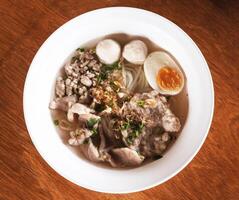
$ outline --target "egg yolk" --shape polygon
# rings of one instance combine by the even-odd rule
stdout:
[[[179,89],[181,86],[183,81],[181,76],[177,69],[167,66],[160,68],[157,75],[157,83],[160,88],[167,90],[172,90]]]

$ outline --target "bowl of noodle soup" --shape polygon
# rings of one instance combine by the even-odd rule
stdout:
[[[35,56],[29,69],[24,88],[24,114],[27,128],[34,145],[47,163],[57,172],[65,178],[80,186],[96,191],[111,193],[126,193],[140,191],[163,183],[178,173],[190,162],[199,150],[207,135],[212,119],[214,104],[214,95],[212,79],[206,62],[200,50],[188,35],[177,26],[168,20],[156,14],[139,9],[119,7],[95,10],[81,15],[69,21],[54,32],[43,44]],[[141,40],[148,46],[148,52],[161,51],[168,53],[180,67],[185,78],[184,86],[180,93],[169,98],[164,95],[166,100],[170,105],[170,109],[180,121],[181,126],[176,139],[166,150],[159,153],[160,159],[152,159],[156,153],[150,154],[150,158],[141,163],[141,157],[135,160],[141,164],[136,167],[112,167],[111,161],[106,165],[99,162],[91,162],[74,147],[68,145],[69,136],[56,127],[55,115],[59,121],[60,116],[75,120],[74,110],[71,106],[72,113],[55,113],[49,109],[49,103],[56,98],[55,90],[57,77],[64,75],[64,66],[71,61],[76,54],[76,50],[81,51],[80,47],[87,51],[96,47],[99,42],[106,39],[111,39],[118,42],[122,48],[132,40]],[[121,71],[127,77],[129,90],[140,94],[151,92],[147,90],[148,82],[145,78],[143,65],[136,70],[130,63],[124,61]],[[146,127],[146,125],[139,126],[129,120],[129,127]],[[128,148],[128,141],[121,140],[125,143],[116,148]],[[119,154],[119,149],[113,150],[114,155]],[[124,128],[125,120],[119,126]],[[63,120],[63,128],[68,126]],[[112,165],[120,163],[119,159]],[[85,143],[92,144],[86,139]],[[93,120],[85,122],[89,124]],[[103,87],[103,92],[107,89]],[[76,141],[71,140],[72,144]],[[169,136],[173,138],[170,132]],[[133,77],[132,81],[129,76]],[[149,154],[145,153],[144,157]]]

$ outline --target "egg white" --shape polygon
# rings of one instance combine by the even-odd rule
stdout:
[[[145,76],[150,86],[154,89],[158,91],[162,94],[169,95],[175,95],[179,93],[182,89],[184,85],[184,78],[183,73],[182,73],[180,68],[170,55],[166,52],[162,51],[157,51],[150,54],[149,54],[144,63],[144,68]],[[157,83],[157,75],[160,69],[166,66],[176,68],[183,80],[180,88],[173,90],[167,90],[159,87],[159,86]]]

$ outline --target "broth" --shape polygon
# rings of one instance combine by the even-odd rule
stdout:
[[[81,46],[87,49],[95,47],[98,42],[103,39],[108,38],[116,40],[120,45],[122,49],[124,45],[133,40],[138,39],[142,41],[147,45],[148,49],[148,53],[150,53],[154,51],[159,51],[157,50],[168,52],[163,49],[159,46],[157,45],[147,38],[140,36],[136,36],[128,35],[123,33],[120,33],[116,34],[112,34],[99,38],[90,41],[82,45]],[[186,83],[186,77],[184,74],[185,80],[185,84],[183,90],[178,95],[167,97],[169,100],[170,108],[179,119],[181,123],[181,129],[179,133],[180,133],[184,126],[187,117],[188,111],[188,97]],[[67,141],[69,138],[67,131],[63,131],[56,127],[57,131],[63,142],[63,143],[67,145],[71,151],[81,158],[87,162],[91,162],[82,155],[80,148],[68,145]],[[53,119],[63,119],[67,120],[66,113],[62,111],[56,110],[51,110],[51,114]],[[97,163],[95,162],[94,164],[100,167],[107,168],[111,166],[107,163],[103,162]],[[146,159],[143,163],[143,165],[152,161],[152,159]],[[163,154],[167,153],[170,147],[173,143],[174,142],[172,142],[167,149]],[[60,74],[60,75],[64,73],[62,67],[58,75]],[[169,53],[178,65],[180,66],[176,59]],[[54,96],[55,90],[54,92],[55,87],[53,87],[53,97],[56,97]],[[69,62],[70,58],[66,61]]]

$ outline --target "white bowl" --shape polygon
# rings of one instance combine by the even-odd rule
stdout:
[[[122,7],[116,7],[101,9],[89,12],[79,16],[69,21],[54,32],[44,43],[38,51],[32,62],[27,75],[24,91],[24,114],[27,127],[31,138],[34,144],[41,155],[50,166],[61,175],[67,179],[80,186],[96,191],[111,193],[126,193],[144,190],[162,183],[166,181],[175,175],[187,165],[194,157],[202,145],[208,133],[213,114],[214,104],[214,93],[212,80],[208,66],[200,50],[188,35],[176,25],[168,20],[154,13],[139,9]],[[100,167],[95,165],[80,158],[75,154],[64,144],[56,131],[52,121],[48,107],[57,72],[63,65],[68,56],[78,47],[90,40],[112,33],[118,33],[123,32],[128,34],[145,36],[174,55],[181,65],[187,78],[187,83],[189,103],[188,117],[181,133],[174,145],[169,150],[163,158],[138,168],[121,170]]]

